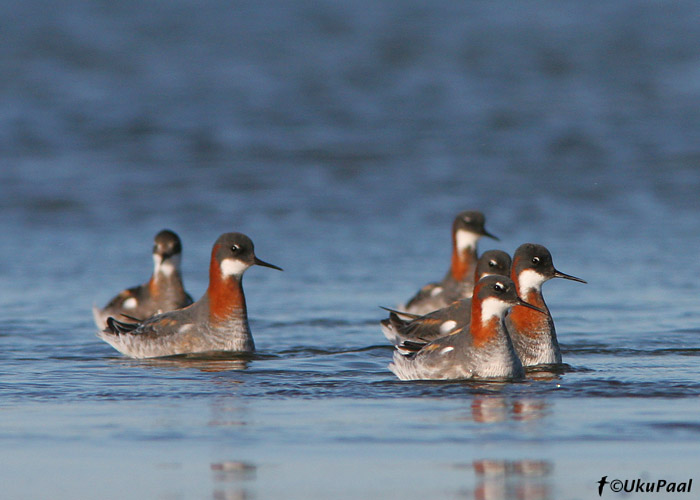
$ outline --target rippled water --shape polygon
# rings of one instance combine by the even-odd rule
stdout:
[[[0,416],[0,473],[6,498],[431,498],[528,499],[597,498],[599,478],[683,481],[696,475],[700,436],[700,324],[698,238],[700,231],[700,38],[697,2],[562,2],[534,6],[518,2],[352,2],[179,2],[37,2],[0,5],[4,25],[0,54],[0,256]],[[399,382],[387,368],[393,352],[379,330],[380,305],[393,306],[445,272],[449,261],[449,227],[456,212],[480,208],[500,242],[482,241],[481,247],[512,251],[525,240],[547,245],[559,270],[587,279],[588,286],[556,279],[544,286],[567,364],[559,374],[533,374],[525,383]],[[185,286],[194,297],[205,292],[210,246],[221,232],[243,231],[254,239],[258,256],[285,269],[284,273],[252,268],[244,282],[257,353],[252,356],[135,361],[123,357],[96,337],[90,307],[149,277],[152,236],[166,226],[183,238]]]

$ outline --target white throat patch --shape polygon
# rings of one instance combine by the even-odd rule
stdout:
[[[154,273],[161,273],[167,277],[172,276],[176,272],[180,265],[181,255],[174,255],[169,259],[165,261],[158,255],[154,253],[153,257],[154,263],[155,268]]]
[[[543,283],[545,280],[545,278],[534,270],[529,270],[522,271],[518,276],[519,293],[523,296],[527,295],[526,291],[533,290],[539,292]]]
[[[457,250],[461,252],[469,248],[476,248],[477,243],[481,236],[472,232],[464,230],[458,230],[455,236]]]
[[[228,258],[222,261],[220,266],[223,277],[234,276],[240,276],[251,266],[241,260]]]
[[[482,316],[481,314],[482,325],[486,325],[494,316],[499,318],[503,317],[508,308],[511,307],[508,303],[493,297],[485,299],[482,303]]]

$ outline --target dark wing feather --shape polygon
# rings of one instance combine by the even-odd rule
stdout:
[[[390,324],[402,338],[422,342],[429,342],[444,336],[451,332],[445,332],[440,329],[446,321],[455,321],[456,324],[452,331],[456,328],[460,328],[469,323],[471,304],[471,299],[465,299],[454,302],[446,307],[416,318],[412,320],[402,320],[396,313],[391,312],[388,320],[381,322],[385,325]]]
[[[109,333],[117,335],[133,332],[140,325],[137,323],[128,323],[119,321],[112,317],[107,318],[107,326],[104,331],[105,333]]]
[[[404,351],[413,352],[417,352],[421,350],[428,343],[416,342],[407,340],[401,343],[397,348]]]
[[[122,316],[138,324],[142,323],[144,320],[145,319],[135,317],[124,313],[120,313],[120,316]]]
[[[444,321],[433,318],[423,318],[409,322],[401,332],[403,337],[423,342],[429,342],[444,335],[441,331],[441,326]]]
[[[382,306],[380,306],[380,308],[385,310],[398,316],[402,316],[407,318],[414,319],[421,317],[421,315],[417,314],[409,313],[389,308]]]

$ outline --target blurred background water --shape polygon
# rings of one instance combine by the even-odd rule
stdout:
[[[0,256],[0,464],[6,498],[416,498],[596,498],[600,476],[684,481],[696,474],[700,432],[700,325],[698,239],[700,232],[700,5],[696,2],[376,2],[61,1],[0,3]],[[449,263],[450,225],[456,212],[481,209],[500,242],[482,241],[481,248],[512,250],[527,240],[547,245],[559,270],[587,279],[588,285],[557,281],[544,286],[569,368],[562,375],[514,384],[400,383],[386,367],[393,353],[379,330],[380,305],[393,306],[444,273]],[[238,230],[252,236],[259,256],[286,269],[282,274],[255,267],[244,278],[251,324],[259,352],[253,359],[128,360],[97,339],[89,308],[150,276],[152,235],[168,226],[183,238],[185,286],[195,298],[206,290],[209,251],[219,233]]]

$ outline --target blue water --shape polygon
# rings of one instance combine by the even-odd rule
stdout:
[[[696,252],[700,230],[700,4],[693,1],[665,2],[324,2],[93,2],[32,0],[0,3],[0,257],[0,473],[4,499],[153,498],[163,499],[366,498],[597,499],[599,478],[694,481],[692,495],[655,494],[654,498],[698,498],[700,442],[700,262]],[[481,209],[499,242],[483,240],[480,249],[501,248],[510,252],[526,240],[547,245],[559,270],[587,279],[588,286],[556,279],[544,286],[568,367],[559,374],[512,384],[399,382],[387,368],[393,352],[379,330],[380,305],[394,306],[448,269],[451,218],[464,209]],[[253,267],[243,280],[257,352],[252,358],[129,360],[98,339],[89,309],[150,276],[152,236],[166,226],[182,237],[185,288],[196,298],[206,290],[210,247],[221,232],[242,231],[254,240],[258,257],[285,268],[283,273]],[[605,489],[601,498],[623,497]]]

